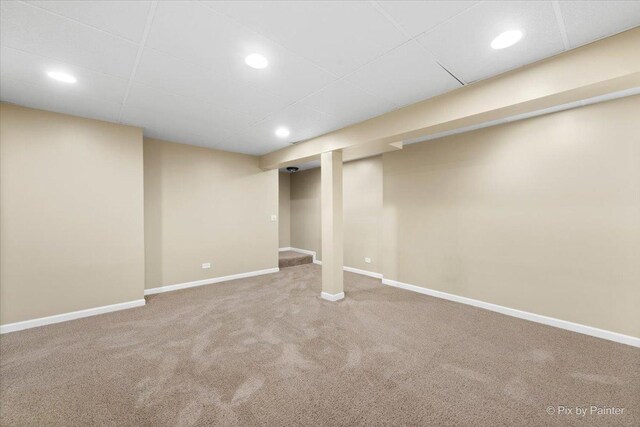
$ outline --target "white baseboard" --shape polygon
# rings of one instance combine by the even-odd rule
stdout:
[[[551,326],[620,343],[636,347],[640,347],[640,338],[635,337],[601,329],[546,316],[523,311],[506,307],[473,299],[400,282],[394,280],[383,278],[381,283],[391,286],[420,293],[431,296],[477,307],[526,320]]]
[[[339,300],[344,299],[344,292],[342,292],[335,294],[330,294],[326,292],[322,291],[324,292],[321,292],[321,298],[325,299],[326,300],[334,302]]]
[[[93,316],[126,309],[143,306],[145,305],[145,299],[131,301],[76,311],[24,321],[2,325],[0,325],[0,334],[8,333],[36,327],[59,323],[76,319]]]
[[[359,274],[367,276],[374,278],[380,279],[384,278],[382,274],[355,268],[353,267],[343,266],[343,271]],[[322,261],[320,260],[314,259],[313,263],[318,265],[322,265]]]
[[[144,295],[149,295],[167,292],[195,287],[245,278],[274,273],[278,272],[280,268],[271,268],[267,269],[243,273],[195,281],[178,284],[163,286],[144,290]]]
[[[313,263],[319,263],[321,262],[316,262],[316,252],[314,251],[292,247],[287,249],[289,250],[306,254],[311,255],[312,255]]]
[[[292,251],[292,248],[290,247],[281,247],[283,248],[279,248],[279,252],[290,251]]]
[[[343,269],[345,271],[363,275],[375,278],[382,279],[383,275],[381,273],[377,273],[346,266],[344,266]]]

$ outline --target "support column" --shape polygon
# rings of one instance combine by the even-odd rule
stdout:
[[[321,297],[331,301],[336,301],[344,298],[343,284],[343,167],[341,151],[321,153],[321,213],[322,235],[322,290]]]

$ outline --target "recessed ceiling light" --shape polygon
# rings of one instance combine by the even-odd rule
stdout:
[[[267,67],[268,65],[268,60],[262,55],[254,53],[249,55],[245,58],[245,63],[251,67],[257,69],[263,69]]]
[[[290,130],[284,127],[280,127],[275,130],[275,134],[279,137],[284,138],[288,137],[290,134]]]
[[[497,50],[506,48],[511,46],[515,44],[522,38],[523,34],[520,30],[510,30],[502,33],[495,38],[491,43],[491,47]]]
[[[57,71],[51,71],[46,74],[50,77],[55,80],[66,83],[76,83],[77,79],[73,76],[69,74],[63,72]]]

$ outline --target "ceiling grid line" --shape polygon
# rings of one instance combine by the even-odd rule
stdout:
[[[452,16],[446,20],[430,29],[415,36],[413,36],[399,23],[380,5],[378,1],[372,0],[371,4],[397,28],[405,34],[409,39],[406,43],[414,41],[416,43],[445,71],[452,77],[458,81],[463,86],[467,84],[461,78],[457,76],[440,62],[430,50],[417,40],[417,38],[422,36],[431,30],[465,12],[481,2],[476,3],[468,8],[467,8]],[[402,46],[395,46],[394,50]],[[386,52],[383,56],[390,52]]]
[[[19,2],[25,5],[39,10],[46,13],[57,17],[62,19],[67,20],[93,30],[103,33],[112,37],[115,37],[132,44],[137,46],[139,44],[136,41],[112,32],[102,29],[78,20],[61,14],[40,6],[27,1],[19,0]]]
[[[458,77],[451,71],[443,65],[440,61],[436,60],[437,64],[452,77],[458,81],[462,86],[465,86],[466,84],[462,79]]]
[[[380,5],[378,1],[373,0],[369,3],[401,32],[410,40],[415,38],[401,25]]]
[[[467,8],[466,8],[428,29],[416,35],[413,39],[417,39],[434,31],[438,29],[442,26],[455,19],[461,15],[466,13],[472,9],[477,7],[482,4],[488,0],[480,0],[475,3]]]
[[[560,30],[565,50],[571,49],[571,47],[565,25],[564,18],[561,11],[560,5],[558,0],[552,0],[552,4],[556,18],[558,26]]]
[[[158,3],[159,0],[156,0],[151,3],[142,37],[138,49],[127,86],[118,117],[118,123],[122,123],[124,111],[135,77],[136,72],[142,56],[147,38],[151,28]]]

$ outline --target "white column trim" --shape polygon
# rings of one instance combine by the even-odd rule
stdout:
[[[326,300],[334,302],[339,300],[344,299],[344,292],[341,292],[336,294],[332,294],[322,291],[321,294],[321,298],[325,299]]]
[[[344,264],[343,201],[343,154],[340,150],[321,153],[321,183],[320,187],[321,199],[321,248],[323,256],[322,271],[322,291],[334,294],[338,294],[344,291],[344,282],[342,268]]]

